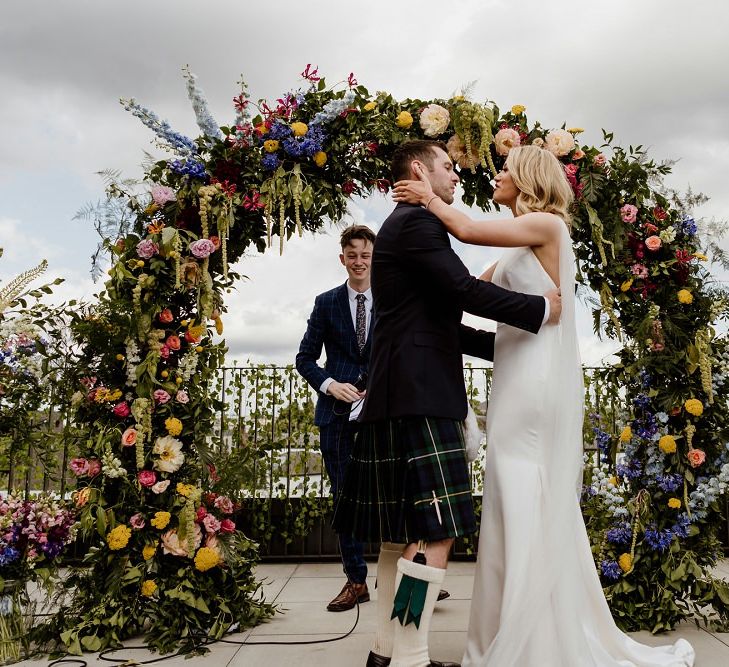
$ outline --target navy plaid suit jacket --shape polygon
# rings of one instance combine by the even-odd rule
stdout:
[[[315,426],[326,426],[336,419],[340,415],[348,413],[350,406],[320,392],[321,385],[329,376],[338,382],[354,383],[367,369],[371,345],[369,334],[364,349],[360,354],[348,299],[347,283],[317,296],[296,359],[296,369],[319,394],[315,414]],[[326,354],[326,361],[323,369],[318,363],[323,348]]]

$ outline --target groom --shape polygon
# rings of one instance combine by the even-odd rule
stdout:
[[[400,203],[382,226],[375,243],[371,279],[375,313],[368,385],[359,431],[333,520],[337,531],[351,532],[360,540],[382,542],[378,564],[378,621],[375,642],[367,661],[367,667],[454,667],[455,663],[431,662],[427,645],[430,620],[454,540],[477,530],[461,425],[468,411],[462,369],[462,353],[492,359],[495,335],[461,325],[463,310],[535,333],[546,323],[557,323],[562,305],[556,289],[542,297],[511,292],[471,276],[450,246],[446,229],[426,208]],[[443,143],[425,140],[401,144],[392,157],[393,180],[416,179],[415,165],[426,171],[435,195],[452,204],[458,179]]]

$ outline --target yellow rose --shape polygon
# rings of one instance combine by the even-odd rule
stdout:
[[[149,560],[155,555],[156,551],[156,545],[145,545],[142,550],[142,554],[145,561]]]
[[[681,289],[677,294],[678,301],[683,304],[691,304],[693,301],[693,295],[689,290],[685,289]]]
[[[148,580],[143,581],[141,588],[141,595],[147,597],[151,597],[155,593],[157,589],[157,585],[154,580]]]
[[[308,127],[305,123],[301,122],[293,122],[290,126],[295,137],[303,136],[308,132]]]
[[[276,152],[279,148],[279,141],[271,139],[264,141],[263,146],[265,151],[269,153]]]
[[[568,128],[567,131],[572,134],[574,135],[579,134],[584,132],[584,128],[574,127],[572,128]]]
[[[106,540],[110,550],[118,550],[126,547],[131,536],[131,529],[125,525],[121,524],[110,531],[107,535]]]
[[[413,123],[413,117],[409,112],[405,111],[401,111],[398,115],[396,119],[396,125],[401,128],[406,129],[410,128]]]
[[[632,556],[628,553],[624,553],[618,558],[618,563],[620,567],[623,572],[627,573],[632,570],[633,564],[633,560]]]
[[[323,167],[327,160],[327,154],[323,151],[318,151],[313,157],[315,164],[319,167]]]
[[[620,442],[626,443],[630,441],[632,437],[632,431],[631,427],[627,424],[622,431],[619,437]]]
[[[623,282],[620,287],[621,292],[626,292],[631,288],[633,283],[633,279],[630,279]]]
[[[659,447],[664,453],[669,454],[675,453],[677,449],[676,441],[673,435],[663,435],[659,440]]]
[[[668,507],[672,509],[680,509],[682,504],[680,499],[675,497],[673,497],[668,500]]]
[[[701,416],[703,413],[703,405],[700,400],[693,398],[687,400],[684,405],[686,411],[692,415],[697,416]]]
[[[512,114],[517,116],[523,114],[526,109],[527,108],[523,105],[519,104],[512,106],[511,111]]]
[[[371,111],[377,108],[377,103],[373,101],[371,101],[366,104],[363,106],[364,111]]]
[[[183,428],[182,422],[178,419],[174,417],[170,417],[165,420],[165,426],[169,434],[169,435],[176,436],[182,432]]]
[[[214,550],[208,547],[201,547],[198,551],[194,559],[195,565],[198,570],[202,572],[206,571],[216,566],[220,563],[220,559],[218,553]]]
[[[158,511],[150,522],[152,526],[160,530],[166,528],[169,523],[171,518],[171,514],[166,511]]]

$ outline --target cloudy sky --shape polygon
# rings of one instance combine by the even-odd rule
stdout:
[[[49,277],[66,277],[57,298],[90,297],[101,288],[90,281],[90,257],[99,241],[89,224],[72,219],[79,207],[104,195],[96,170],[115,168],[130,176],[140,176],[143,151],[155,151],[149,131],[118,105],[118,97],[134,97],[188,136],[198,133],[180,72],[185,63],[196,73],[219,123],[230,122],[237,81],[243,74],[254,98],[274,98],[301,85],[299,74],[308,62],[316,65],[332,84],[352,73],[372,91],[387,90],[397,97],[445,97],[471,81],[476,101],[493,100],[503,109],[520,102],[544,127],[575,126],[586,127],[583,143],[600,144],[602,127],[614,132],[618,144],[647,146],[653,158],[678,160],[668,184],[683,190],[689,186],[712,198],[696,213],[707,218],[729,218],[729,87],[727,83],[729,5],[719,0],[688,3],[677,0],[521,0],[414,0],[408,3],[379,0],[357,3],[326,0],[251,2],[236,0],[143,0],[106,1],[92,0],[3,0],[0,38],[0,245],[6,250],[0,264],[0,281],[46,258],[50,264]],[[246,256],[238,267],[248,278],[229,299],[225,333],[233,358],[280,363],[292,362],[315,295],[345,280],[338,258],[337,228],[328,228],[324,233],[290,242],[283,258],[274,253]],[[350,219],[378,228],[393,204],[380,195],[353,204]],[[595,364],[616,347],[614,343],[594,340],[585,311],[581,328],[584,361]],[[497,256],[497,251],[456,245],[463,260],[475,273]]]

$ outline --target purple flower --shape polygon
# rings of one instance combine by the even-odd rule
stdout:
[[[276,169],[279,165],[279,160],[278,156],[274,153],[269,153],[262,157],[262,165],[265,170],[272,171]]]
[[[630,544],[632,540],[632,530],[630,524],[626,522],[623,522],[608,530],[606,534],[607,540],[613,544],[626,546]]]
[[[603,560],[601,564],[601,572],[604,577],[612,581],[617,581],[620,577],[622,573],[619,564],[615,561]]]
[[[651,524],[645,531],[645,542],[655,551],[665,552],[669,548],[673,537],[673,533],[669,528],[661,531],[657,530],[655,524]]]
[[[188,175],[203,180],[207,180],[207,175],[204,163],[189,159],[184,161],[176,160],[167,163],[169,167],[173,172],[184,175]]]
[[[282,145],[286,153],[293,157],[301,157],[303,153],[302,144],[297,138],[292,137],[285,140]]]
[[[686,236],[694,236],[697,232],[697,226],[693,218],[686,216],[679,222],[679,231]]]
[[[268,134],[268,138],[276,140],[280,140],[285,139],[291,135],[292,131],[289,125],[276,120],[272,125]]]
[[[632,460],[625,464],[618,464],[616,467],[616,472],[617,476],[626,478],[632,480],[640,478],[642,474],[642,469],[640,464],[637,460]]]
[[[149,259],[155,255],[159,253],[159,248],[158,244],[153,241],[149,239],[144,239],[137,245],[136,250],[138,256],[144,259]]]
[[[668,474],[660,475],[656,478],[657,485],[665,492],[670,493],[682,486],[684,480],[683,475],[676,473],[673,474],[669,473]]]
[[[681,514],[678,519],[677,523],[673,525],[672,530],[673,534],[677,537],[681,539],[688,537],[688,527],[690,524],[690,520],[686,514]]]
[[[195,241],[190,244],[190,250],[193,256],[197,258],[202,259],[209,257],[215,250],[215,245],[211,240],[202,238]]]
[[[646,409],[650,404],[650,399],[646,394],[640,394],[633,399],[634,405],[639,408]]]

